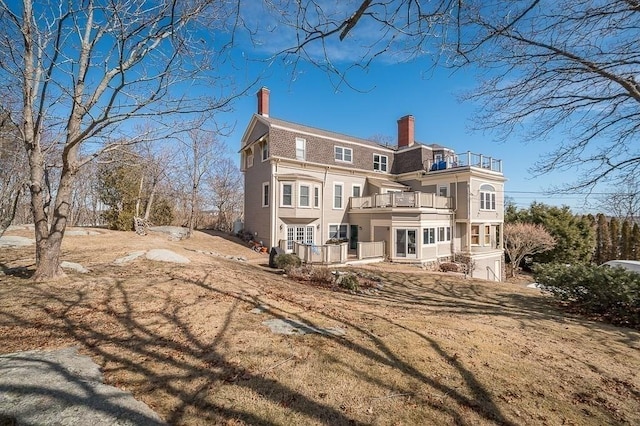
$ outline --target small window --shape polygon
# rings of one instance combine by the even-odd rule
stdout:
[[[435,244],[436,240],[436,235],[435,228],[424,228],[423,231],[423,245],[426,245]]]
[[[352,161],[352,149],[338,146],[334,147],[335,160],[338,161],[347,162],[351,163]]]
[[[249,168],[253,166],[254,159],[253,150],[251,148],[246,151],[246,168]]]
[[[314,187],[314,207],[317,208],[319,207],[319,187],[315,186],[317,187]]]
[[[269,205],[269,184],[267,183],[263,183],[262,186],[262,207],[268,207]]]
[[[310,187],[307,185],[300,185],[299,190],[299,206],[302,207],[309,207],[310,205]]]
[[[486,184],[480,185],[480,209],[483,210],[496,211],[496,194],[495,189],[492,185]]]
[[[449,188],[447,184],[440,184],[438,188],[438,195],[442,197],[448,197],[448,190]]]
[[[339,225],[329,225],[329,238],[332,239],[347,239],[347,225],[345,224],[341,224]]]
[[[352,188],[352,196],[355,197],[361,197],[361,186],[359,185],[353,185]]]
[[[451,227],[447,226],[448,227],[438,227],[438,242],[446,242],[451,241]]]
[[[388,158],[386,155],[373,154],[373,165],[374,171],[385,172],[387,172]]]
[[[291,184],[283,184],[282,187],[282,206],[291,206],[293,205],[292,201],[293,193],[293,185]]]
[[[306,158],[306,140],[302,138],[296,138],[296,159],[305,160]]]
[[[471,228],[471,244],[474,245],[479,245],[480,243],[480,226],[478,225],[472,225]]]
[[[343,205],[343,184],[335,184],[334,187],[334,206],[333,204],[334,209],[341,209]]]
[[[489,225],[485,225],[484,228],[484,245],[486,246],[490,246],[491,244],[491,226]]]
[[[261,149],[262,157],[262,161],[266,161],[268,159],[269,155],[269,151],[267,142],[263,142],[262,145]]]

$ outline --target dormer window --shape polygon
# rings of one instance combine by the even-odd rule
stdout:
[[[245,153],[246,157],[246,162],[245,167],[248,168],[252,167],[253,165],[254,157],[253,152],[253,148],[248,148]]]
[[[334,157],[336,161],[346,162],[351,163],[352,161],[352,149],[338,146],[334,146],[334,152],[335,156]]]
[[[480,186],[480,209],[483,210],[496,211],[496,194],[494,186],[488,184],[484,184]]]
[[[261,147],[261,151],[262,161],[266,161],[267,160],[269,156],[269,152],[268,143],[265,141],[263,141]]]
[[[307,159],[306,158],[306,140],[302,138],[296,138],[296,159],[303,160]]]
[[[388,161],[388,157],[384,155],[377,154],[373,154],[373,167],[374,171],[383,172],[387,172]]]

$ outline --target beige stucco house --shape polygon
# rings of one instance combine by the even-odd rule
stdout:
[[[375,142],[269,117],[269,90],[263,87],[258,93],[258,111],[251,118],[241,142],[241,166],[245,179],[244,228],[269,247],[277,246],[294,251],[308,250],[308,256],[326,260],[331,256],[330,250],[323,254],[322,250],[328,242],[342,241],[340,257],[362,258],[372,255],[382,255],[392,262],[435,263],[453,260],[472,265],[473,277],[501,281],[503,273],[503,224],[504,182],[501,160],[471,152],[459,153],[438,144],[422,144],[414,140],[414,116],[406,116],[398,120],[398,146],[385,146]]]

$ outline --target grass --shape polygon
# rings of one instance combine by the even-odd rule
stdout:
[[[537,290],[511,284],[466,280],[454,275],[429,273],[413,267],[390,265],[366,267],[383,278],[384,286],[376,295],[355,295],[289,280],[263,267],[269,259],[223,236],[198,233],[188,241],[171,242],[158,235],[145,237],[106,231],[100,236],[66,237],[63,259],[83,264],[93,271],[88,275],[72,274],[56,283],[33,283],[27,279],[33,263],[33,248],[0,250],[0,265],[9,275],[0,275],[0,353],[76,345],[102,367],[107,383],[132,392],[172,424],[575,424],[640,424],[640,332],[569,316],[555,309],[551,301]],[[344,337],[274,335],[261,322],[274,317],[296,319],[318,327],[339,327],[347,331]],[[139,259],[125,267],[112,265],[113,260],[132,251],[154,247],[169,248],[192,259],[191,265],[172,265]],[[228,260],[224,254],[247,257],[247,262]],[[267,307],[263,313],[251,313],[256,306]]]

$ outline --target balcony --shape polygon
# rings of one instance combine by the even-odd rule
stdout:
[[[502,173],[502,160],[476,153],[467,152],[459,155],[448,155],[442,160],[437,161],[427,160],[424,165],[427,172],[436,172],[444,170],[474,167],[492,171],[498,173]]]
[[[395,207],[412,208],[424,208],[447,209],[451,209],[452,205],[451,198],[439,196],[433,193],[411,192],[393,192],[384,194],[376,194],[366,197],[351,197],[351,209],[393,208]]]

